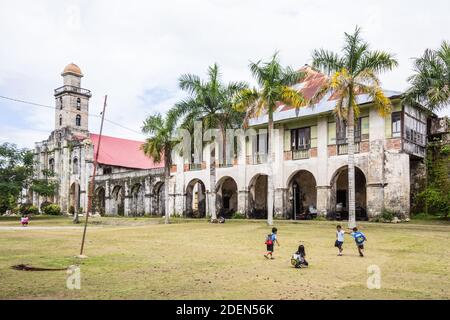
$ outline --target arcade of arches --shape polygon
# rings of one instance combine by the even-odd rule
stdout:
[[[152,216],[164,216],[166,208],[165,189],[165,182],[160,178],[158,181],[149,184],[144,181],[123,184],[99,185],[95,191],[94,209],[96,213],[123,216],[143,216],[144,214]],[[216,211],[218,217],[232,218],[235,213],[240,213],[251,219],[266,219],[268,204],[268,176],[263,173],[253,175],[246,188],[241,188],[233,177],[227,176],[221,177],[217,182],[214,190]],[[318,192],[317,182],[313,174],[307,170],[297,170],[287,179],[285,188],[282,189],[283,208],[281,217],[288,219],[299,219],[300,216],[317,209],[318,201],[323,194]],[[194,178],[187,183],[185,188],[182,202],[183,206],[179,213],[186,217],[193,218],[208,218],[208,191],[202,179]],[[344,165],[333,173],[326,195],[329,213],[334,214],[339,213],[344,219],[348,212],[348,170]],[[356,192],[355,196],[357,219],[366,219],[367,203],[366,179],[365,175],[359,168],[355,168]],[[71,187],[70,202],[75,208],[79,208],[79,186],[75,183]],[[174,196],[170,194],[169,202],[175,203]]]

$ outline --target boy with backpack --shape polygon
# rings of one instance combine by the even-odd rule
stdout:
[[[273,256],[274,246],[274,242],[276,242],[278,246],[280,246],[277,237],[277,228],[273,227],[275,228],[272,228],[272,233],[267,236],[265,243],[267,247],[267,253],[263,256],[267,259],[269,259],[269,255],[270,255],[270,259],[274,259]]]
[[[363,250],[364,252],[364,242],[368,240],[367,239],[366,236],[355,227],[352,229],[351,236],[353,237],[358,248],[358,250],[360,257],[364,257]]]

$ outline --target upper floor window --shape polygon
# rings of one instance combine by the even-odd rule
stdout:
[[[310,149],[311,143],[311,129],[310,127],[307,127],[303,128],[291,129],[291,150],[299,150]]]
[[[60,115],[59,118],[59,124],[61,127],[62,123],[62,115]]]
[[[401,112],[393,112],[392,115],[392,123],[391,127],[392,133],[392,137],[401,137]]]
[[[78,174],[79,172],[79,165],[78,160],[79,159],[75,158],[73,160],[73,174]]]
[[[256,152],[261,154],[265,154],[268,153],[269,136],[268,136],[267,132],[265,133],[257,134],[256,137]]]
[[[422,121],[404,112],[404,133],[405,131],[404,137],[411,142],[421,146],[425,146],[426,128],[426,124]]]
[[[103,174],[111,174],[112,172],[112,168],[110,167],[104,167],[103,170]]]
[[[77,110],[81,110],[81,99],[79,98],[77,98]]]
[[[339,144],[346,144],[348,143],[347,138],[347,123],[345,120],[341,119],[337,119],[336,124],[336,143]],[[362,118],[359,118],[355,120],[354,127],[354,141],[356,142],[360,142],[361,140],[361,123]]]
[[[63,99],[61,96],[58,100],[58,102],[60,110],[64,109],[63,108]]]
[[[82,116],[78,115],[76,117],[76,124],[75,122],[76,126],[81,126],[81,117]]]
[[[49,159],[49,171],[53,173],[54,173],[55,165],[54,167],[55,163],[55,162],[53,158]]]

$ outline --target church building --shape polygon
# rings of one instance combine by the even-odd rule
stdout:
[[[37,165],[37,178],[54,179],[58,186],[55,197],[46,198],[33,193],[33,204],[39,207],[44,201],[58,204],[64,213],[85,213],[88,206],[88,192],[93,168],[94,156],[97,150],[100,135],[89,132],[89,100],[91,96],[91,91],[81,87],[81,81],[83,74],[78,66],[72,63],[65,67],[62,73],[63,85],[54,91],[55,103],[55,128],[47,140],[36,143],[34,153]],[[141,148],[142,142],[103,135],[99,152],[97,174],[95,185],[95,194],[94,209],[96,213],[123,215],[164,214],[163,204],[163,163],[155,163],[142,152]],[[51,172],[50,177],[46,172]]]

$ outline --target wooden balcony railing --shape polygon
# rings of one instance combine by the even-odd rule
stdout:
[[[307,159],[309,158],[309,149],[301,149],[299,150],[292,150],[292,160],[296,160]]]
[[[190,163],[189,166],[189,171],[197,171],[202,170],[202,164],[200,163]]]
[[[247,164],[252,165],[262,164],[267,163],[268,158],[268,154],[266,153],[255,153],[255,154],[248,156],[247,157]]]
[[[343,155],[348,154],[348,144],[346,143],[344,144],[338,144],[337,147],[337,154],[339,155]],[[355,142],[354,147],[354,153],[359,153],[360,151],[360,144],[359,142]]]

